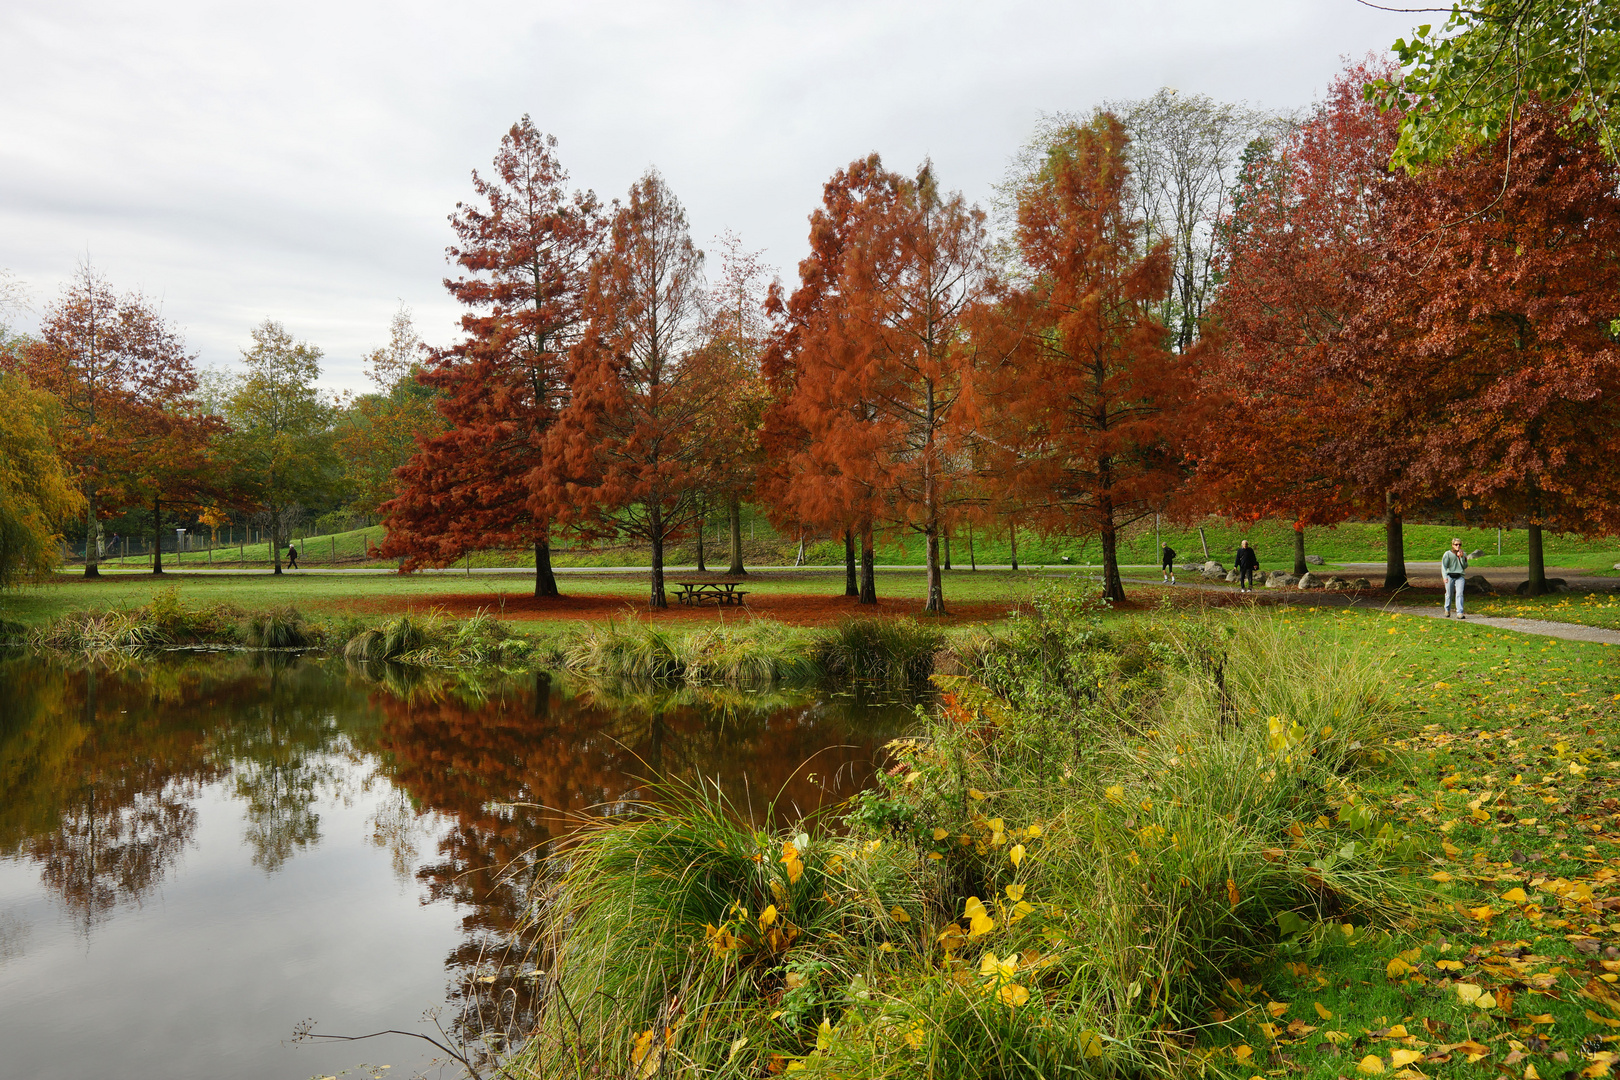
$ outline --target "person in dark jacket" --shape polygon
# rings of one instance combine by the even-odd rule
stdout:
[[[1161,563],[1164,581],[1173,584],[1175,583],[1174,564],[1176,553],[1169,545],[1163,545]]]
[[[297,569],[298,552],[295,546],[289,544],[287,555],[288,555],[288,569]]]
[[[1256,552],[1250,547],[1249,543],[1246,539],[1241,542],[1236,554],[1235,565],[1239,573],[1240,592],[1253,592],[1254,572],[1260,568]]]

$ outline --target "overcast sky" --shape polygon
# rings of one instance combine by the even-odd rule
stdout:
[[[943,183],[982,203],[1043,112],[1087,110],[1102,100],[1146,97],[1162,86],[1276,109],[1311,103],[1348,57],[1386,49],[1416,17],[1372,10],[1351,0],[1148,0],[1144,2],[866,2],[564,3],[281,2],[273,4],[15,0],[0,4],[0,264],[23,279],[37,313],[85,257],[120,289],[138,289],[160,302],[207,367],[231,366],[254,324],[270,316],[325,350],[327,384],[362,389],[361,352],[385,341],[389,317],[404,301],[428,342],[452,341],[458,314],[442,287],[450,210],[470,193],[469,170],[487,169],[501,135],[524,112],[559,139],[559,155],[577,185],[616,197],[650,166],[658,166],[683,201],[700,247],[729,227],[791,279],[822,184],[833,170],[873,150],[905,171],[931,155]]]

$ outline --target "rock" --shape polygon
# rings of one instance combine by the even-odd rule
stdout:
[[[1298,579],[1297,588],[1302,590],[1323,588],[1323,579],[1309,572]]]
[[[1351,589],[1369,589],[1372,587],[1369,579],[1362,577],[1354,578],[1350,583]]]
[[[1348,582],[1341,578],[1335,576],[1328,579],[1323,586],[1325,590],[1332,591],[1342,591],[1346,590],[1350,587]]]
[[[1325,564],[1325,560],[1321,555],[1308,554],[1304,556],[1304,560],[1307,564],[1320,566]]]
[[[1189,563],[1178,564],[1176,569],[1183,572],[1199,572],[1202,568],[1202,564],[1187,562]]]
[[[1546,578],[1545,582],[1548,592],[1567,592],[1571,591],[1564,578]],[[1529,595],[1529,581],[1523,581],[1515,589],[1516,595]]]
[[[1237,583],[1240,579],[1239,571],[1235,570],[1228,571],[1224,577],[1224,580],[1230,583]]]
[[[1496,590],[1489,580],[1483,575],[1473,575],[1465,578],[1465,592],[1486,593],[1491,593]]]
[[[1215,580],[1223,578],[1226,573],[1225,568],[1218,562],[1211,560],[1203,564],[1199,569],[1201,576],[1207,579]]]
[[[1273,571],[1266,575],[1265,584],[1267,588],[1286,588],[1296,586],[1300,579],[1289,573],[1282,571]]]
[[[1613,569],[1618,570],[1620,570],[1620,563],[1617,563],[1613,565]]]

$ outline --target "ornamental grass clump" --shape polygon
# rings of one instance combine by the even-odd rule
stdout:
[[[954,1078],[1185,1074],[1184,1042],[1239,1006],[1225,1000],[1227,979],[1277,949],[1299,948],[1406,918],[1428,900],[1411,869],[1423,851],[1392,822],[1380,821],[1355,788],[1361,774],[1384,763],[1382,745],[1401,715],[1392,703],[1387,672],[1369,657],[1336,653],[1263,616],[1162,621],[1130,632],[1104,631],[1092,614],[1075,610],[1010,630],[983,677],[941,677],[940,707],[913,734],[890,745],[893,765],[834,819],[753,831],[713,797],[673,799],[642,817],[587,828],[561,856],[559,881],[543,908],[556,987],[530,1051],[540,1074],[756,1076],[795,1068],[819,1075]],[[1045,689],[1028,664],[1052,665]]]
[[[893,686],[917,685],[925,682],[932,672],[935,654],[945,646],[947,640],[943,631],[907,618],[852,617],[843,620],[817,642],[814,659],[827,676],[840,680],[857,680]]]

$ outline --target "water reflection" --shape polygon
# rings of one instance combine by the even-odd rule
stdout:
[[[14,655],[0,657],[0,856],[36,867],[38,885],[88,943],[107,921],[185,883],[202,829],[200,806],[234,806],[237,849],[266,888],[300,858],[321,848],[327,821],[353,821],[349,808],[364,811],[366,846],[382,850],[398,882],[414,882],[414,901],[455,911],[458,932],[441,943],[451,1024],[466,1037],[496,1040],[523,1026],[533,1012],[518,925],[546,854],[584,819],[629,811],[661,779],[713,778],[740,811],[759,819],[773,801],[779,814],[801,814],[846,796],[869,782],[875,747],[910,721],[909,707],[795,693],[613,688],[581,685],[542,676],[460,678],[389,666],[355,666],[276,655],[170,656],[110,668]],[[0,970],[27,950],[27,928],[14,913],[0,909]],[[310,1010],[291,1000],[265,1016],[279,1038]],[[229,1007],[208,999],[208,982],[202,979],[177,992],[195,994],[194,1009]],[[256,928],[226,922],[210,932],[252,935]],[[251,876],[232,879],[233,897],[256,889]],[[321,896],[312,894],[308,918],[321,919]],[[418,1002],[398,1024],[433,1002]],[[272,959],[278,942],[258,945]],[[378,895],[379,908],[398,899]]]

